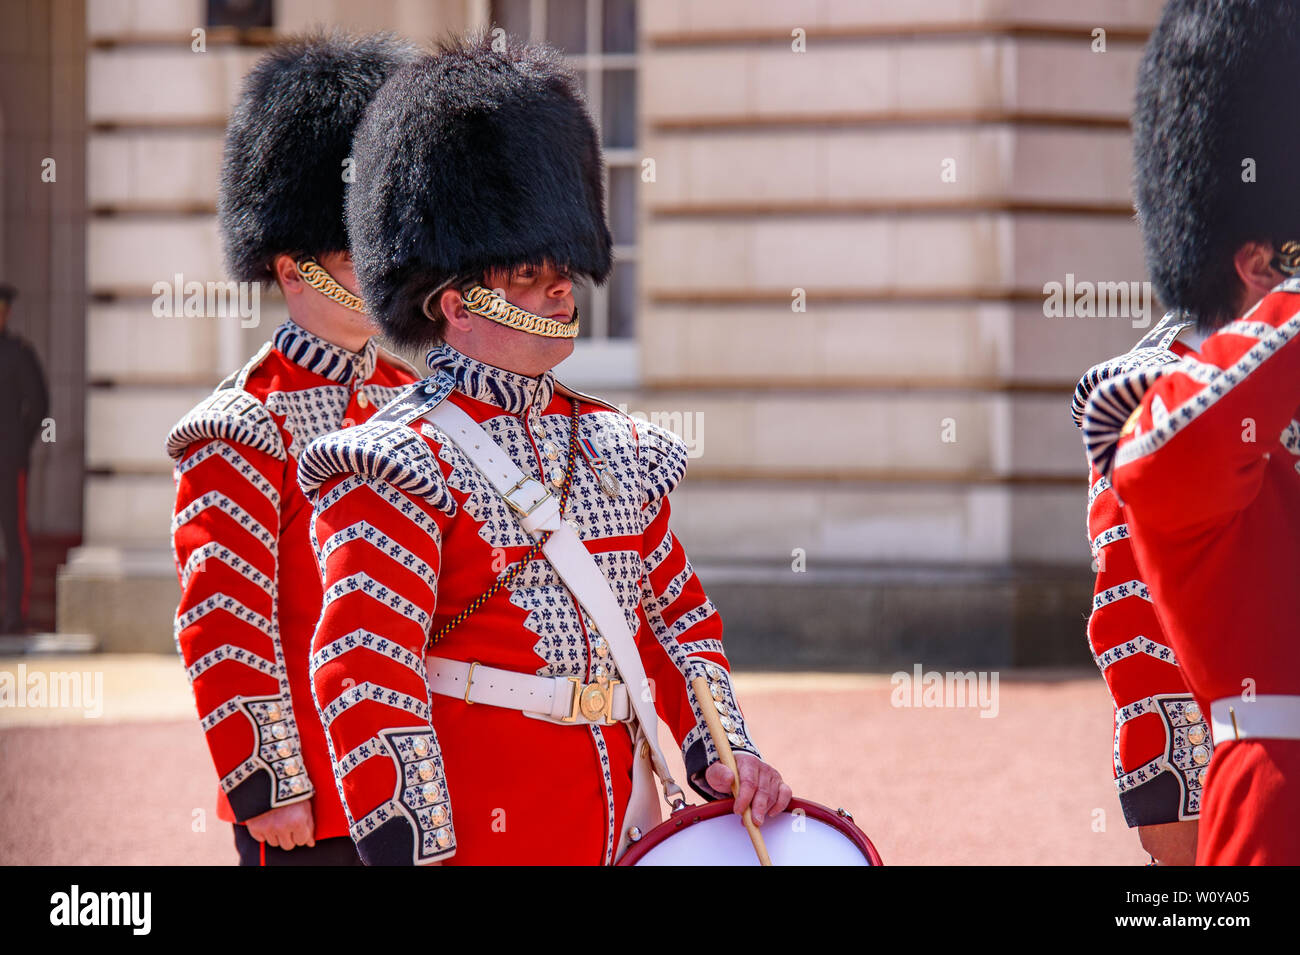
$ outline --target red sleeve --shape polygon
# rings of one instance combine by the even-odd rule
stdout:
[[[730,795],[714,791],[704,780],[704,771],[719,758],[690,681],[697,676],[706,677],[733,751],[744,751],[762,757],[749,735],[731,683],[728,663],[722,644],[723,622],[708,598],[681,545],[669,527],[670,504],[665,497],[646,506],[648,525],[643,537],[644,581],[641,607],[654,643],[640,646],[648,678],[653,681],[656,708],[681,746],[689,784],[705,798],[716,799]]]
[[[175,621],[175,640],[183,659],[220,784],[238,821],[245,821],[271,809],[311,797],[313,789],[304,769],[277,626],[276,588],[280,505],[285,463],[270,454],[239,443],[212,440],[191,444],[176,465],[177,496],[171,538],[182,594]]]
[[[1092,653],[1110,692],[1114,706],[1114,773],[1121,806],[1129,826],[1156,825],[1199,817],[1200,779],[1191,750],[1194,745],[1210,746],[1208,727],[1185,719],[1192,697],[1163,630],[1133,550],[1125,514],[1109,481],[1090,470],[1088,525],[1092,555],[1098,571],[1092,609],[1087,628]]]
[[[315,501],[314,546],[323,567],[324,600],[312,647],[311,673],[316,700],[331,752],[337,783],[359,853],[367,865],[424,864],[452,856],[456,850],[451,807],[438,741],[431,720],[423,652],[435,606],[442,537],[450,518],[422,498],[397,489],[384,481],[351,476],[327,480]]]

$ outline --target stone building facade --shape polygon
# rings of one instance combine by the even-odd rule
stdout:
[[[45,274],[54,317],[40,346],[60,370],[60,446],[45,451],[38,528],[81,535],[59,577],[59,629],[94,632],[105,647],[167,649],[176,588],[166,544],[173,486],[160,440],[172,422],[271,334],[284,309],[268,298],[255,328],[235,317],[154,315],[155,285],[223,278],[213,214],[222,129],[242,75],[268,41],[318,23],[399,31],[417,41],[491,22],[557,43],[582,75],[605,141],[618,268],[610,285],[583,298],[593,328],[560,376],[678,429],[696,453],[674,506],[678,531],[734,635],[732,654],[741,666],[892,667],[917,660],[987,665],[1087,661],[1082,629],[1090,592],[1081,443],[1066,410],[1074,381],[1087,365],[1126,349],[1160,310],[1149,298],[1090,317],[1058,317],[1044,304],[1046,284],[1140,283],[1145,277],[1131,202],[1128,117],[1139,50],[1160,9],[1159,0],[787,0],[285,0],[269,4],[269,26],[219,27],[202,0],[58,0],[51,6],[0,0],[8,9],[53,9],[49,110],[67,124],[59,176],[80,177],[81,198],[15,211],[11,164],[31,162],[6,136],[3,268]],[[48,236],[39,250],[24,242],[28,222]]]

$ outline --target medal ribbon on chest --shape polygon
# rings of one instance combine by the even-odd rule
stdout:
[[[597,477],[599,485],[604,492],[612,499],[617,499],[621,491],[621,486],[618,480],[614,476],[603,456],[598,453],[590,438],[584,437],[580,439],[580,444],[590,466]]]

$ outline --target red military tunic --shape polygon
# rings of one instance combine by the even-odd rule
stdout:
[[[1300,694],[1300,420],[1300,281],[1285,281],[1242,318],[1207,338],[1201,350],[1173,364],[1139,371],[1099,385],[1087,408],[1085,435],[1094,465],[1111,479],[1125,505],[1139,563],[1145,570],[1187,682],[1204,712],[1220,699],[1247,710],[1253,696]],[[1228,738],[1220,738],[1206,776],[1198,845],[1198,864],[1300,864],[1300,828],[1293,817],[1300,802],[1300,739]]]
[[[243,822],[276,807],[311,798],[316,839],[345,836],[349,829],[333,781],[328,749],[312,698],[308,667],[310,640],[321,608],[322,587],[310,539],[311,509],[297,483],[298,457],[308,442],[319,435],[368,419],[415,378],[408,368],[380,352],[373,340],[358,354],[323,340],[289,320],[254,359],[182,419],[168,436],[167,450],[176,463],[177,498],[172,526],[172,542],[182,592],[175,623],[176,644],[183,658],[220,783],[217,812],[222,820]]]
[[[1207,717],[1193,701],[1136,559],[1124,510],[1108,479],[1089,467],[1088,535],[1097,573],[1092,610],[1087,630],[1092,653],[1113,698],[1113,770],[1121,806],[1129,827],[1165,824],[1199,818],[1203,776],[1213,750]],[[1192,350],[1176,338],[1188,333],[1193,323],[1171,312],[1128,353],[1089,369],[1080,382],[1071,407],[1076,424],[1081,425],[1088,397],[1100,382],[1143,368],[1171,363]]]
[[[313,645],[312,667],[316,691],[358,851],[367,863],[542,863],[607,864],[613,861],[631,787],[632,746],[627,725],[557,725],[514,710],[428,693],[424,641],[491,586],[533,543],[508,507],[462,453],[422,417],[442,392],[480,423],[523,472],[548,483],[567,458],[573,398],[547,373],[534,379],[475,361],[444,345],[428,358],[435,375],[366,425],[314,442],[303,458],[300,481],[316,507],[315,534],[325,579],[325,604]],[[756,754],[730,685],[719,617],[669,526],[668,494],[684,475],[687,449],[670,433],[586,397],[579,399],[580,437],[591,439],[596,458],[580,452],[565,513],[605,573],[633,631],[657,709],[683,750],[691,785],[708,798],[718,798],[701,777],[716,755],[688,681],[707,675],[736,749]],[[433,655],[535,675],[597,679],[598,668],[619,681],[597,628],[541,556],[436,644]],[[607,468],[619,482],[615,498],[601,489],[597,467]]]

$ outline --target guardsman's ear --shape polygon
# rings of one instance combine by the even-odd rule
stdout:
[[[1244,287],[1244,306],[1238,310],[1239,314],[1249,309],[1287,276],[1272,265],[1277,251],[1272,243],[1267,241],[1250,241],[1239,246],[1233,257],[1234,270]]]
[[[305,288],[306,284],[299,273],[295,259],[290,255],[282,253],[275,257],[273,264],[273,271],[275,278],[281,289],[286,294],[293,292],[300,292]]]
[[[468,311],[465,307],[460,291],[454,288],[446,288],[438,296],[436,301],[447,324],[461,331],[468,331],[471,326],[471,319]],[[436,321],[438,316],[432,315],[426,309],[426,315]]]

